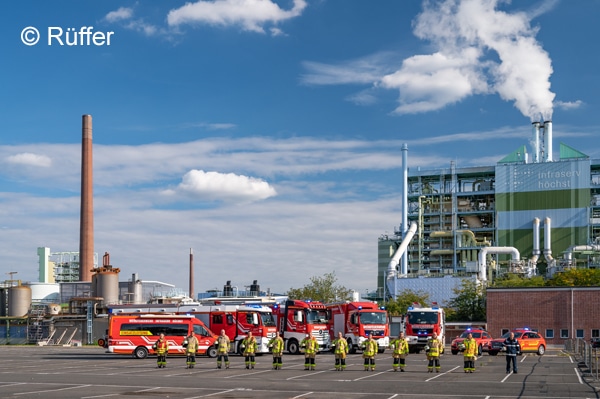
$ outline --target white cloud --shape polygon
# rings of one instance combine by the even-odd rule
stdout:
[[[109,12],[104,18],[107,22],[111,22],[111,23],[131,18],[133,14],[133,8],[121,7],[120,8],[114,11]]]
[[[177,190],[198,199],[234,201],[234,202],[263,200],[276,195],[276,190],[263,180],[242,175],[238,175],[231,173],[221,173],[212,171],[206,172],[202,170],[191,170],[183,176],[182,182],[178,185]]]
[[[306,0],[293,0],[293,7],[289,10],[284,10],[271,0],[218,0],[208,1],[200,0],[193,3],[188,3],[181,7],[170,11],[167,17],[168,25],[177,26],[184,24],[204,24],[227,27],[232,26],[240,26],[243,30],[264,33],[264,26],[268,24],[276,24],[300,16],[307,5]],[[277,29],[273,33],[278,35],[282,32]]]
[[[554,106],[561,109],[568,110],[581,108],[584,104],[581,100],[575,100],[577,101],[570,102],[556,101],[554,102]]]
[[[31,153],[21,153],[6,157],[6,162],[10,164],[26,165],[31,166],[44,167],[46,168],[52,166],[52,159],[46,155],[42,155]]]

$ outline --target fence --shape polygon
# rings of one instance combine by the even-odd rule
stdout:
[[[578,356],[579,361],[579,365],[582,366],[583,376],[591,377],[598,381],[599,378],[599,364],[598,360],[600,355],[598,348],[592,348],[591,344],[582,339],[570,339],[565,342],[565,350]]]

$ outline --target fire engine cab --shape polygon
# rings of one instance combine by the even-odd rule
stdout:
[[[445,345],[445,317],[444,310],[435,304],[431,307],[421,307],[420,304],[416,303],[409,307],[404,318],[404,323],[403,327],[406,338],[409,344],[409,351],[412,353],[418,353],[426,347],[428,339],[435,333],[440,341]]]
[[[331,319],[329,325],[329,332],[332,337],[337,337],[338,332],[342,332],[348,343],[350,353],[354,353],[362,347],[363,342],[367,339],[367,334],[372,335],[378,344],[380,354],[389,346],[389,328],[387,311],[378,307],[377,303],[371,302],[346,302],[342,303],[326,304],[327,309],[331,312]]]
[[[319,345],[321,351],[329,350],[331,346],[331,340],[328,326],[330,313],[324,304],[317,301],[287,300],[281,303],[272,305],[273,312],[276,322],[278,330],[285,342],[285,347],[290,353],[295,354],[300,353],[300,343],[305,337],[307,333],[315,337]]]

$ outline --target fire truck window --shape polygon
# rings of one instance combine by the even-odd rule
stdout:
[[[351,320],[350,320],[352,324],[357,324],[357,314],[353,314],[351,317]]]
[[[301,310],[298,310],[294,312],[294,321],[298,322],[302,322],[303,318],[303,315]]]
[[[213,318],[213,324],[223,324],[223,315],[221,314],[216,314],[212,316]]]
[[[229,325],[233,325],[234,323],[233,316],[230,314],[229,314],[226,316],[227,320],[227,324]]]

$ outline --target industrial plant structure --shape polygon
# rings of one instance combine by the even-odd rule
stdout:
[[[380,236],[378,244],[378,290],[392,297],[405,289],[422,290],[430,294],[432,300],[443,303],[453,296],[452,291],[461,281],[455,277],[470,277],[485,281],[508,272],[529,276],[548,275],[572,267],[600,267],[600,160],[593,160],[583,153],[561,143],[558,160],[552,157],[552,121],[533,123],[532,154],[528,154],[526,146],[522,146],[493,165],[489,166],[458,168],[452,163],[445,169],[432,170],[408,169],[406,158],[407,147],[403,148],[403,166],[405,174],[402,227],[391,236]],[[398,249],[403,240],[405,248]]]

